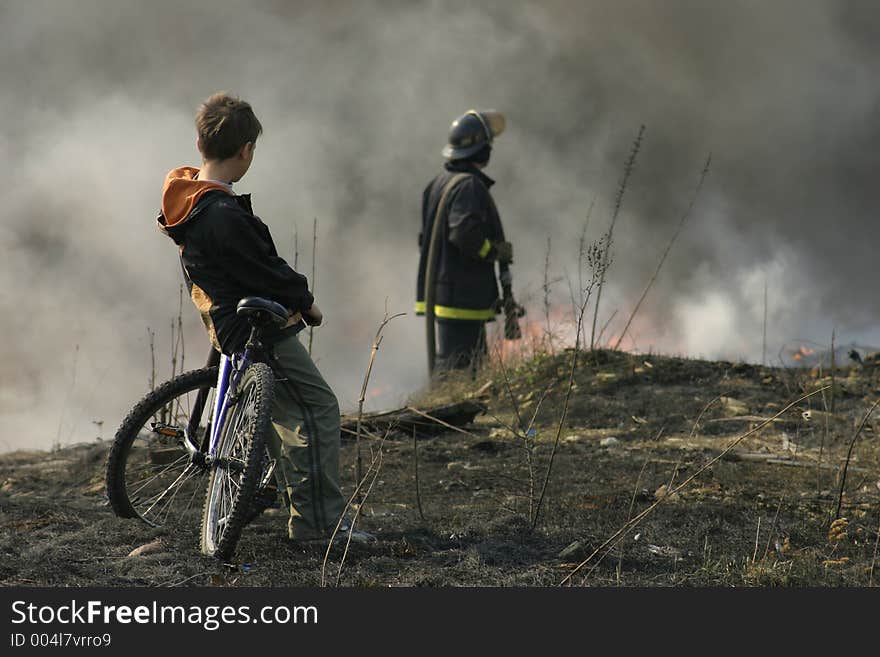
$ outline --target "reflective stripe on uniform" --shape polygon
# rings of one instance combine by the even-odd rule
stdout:
[[[435,317],[445,319],[480,320],[486,320],[494,318],[495,314],[494,308],[487,309],[483,310],[479,309],[468,309],[448,307],[435,304],[434,309]],[[419,314],[424,314],[426,307],[424,302],[420,301],[415,303],[415,312]]]
[[[485,259],[491,249],[492,245],[488,239],[486,239],[478,253],[479,257]]]

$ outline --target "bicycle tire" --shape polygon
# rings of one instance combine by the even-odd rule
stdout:
[[[274,391],[274,375],[266,363],[254,363],[249,366],[243,376],[235,404],[230,407],[219,441],[209,477],[202,517],[201,550],[204,555],[226,560],[233,554],[244,527],[252,517],[254,496],[267,474],[267,436],[271,428],[271,414]]]
[[[136,518],[153,527],[161,527],[175,524],[192,509],[202,490],[206,467],[192,462],[189,453],[183,446],[181,437],[159,433],[155,422],[161,422],[161,427],[170,427],[169,432],[180,431],[192,422],[198,429],[196,440],[200,443],[209,427],[218,373],[217,366],[191,371],[177,376],[154,389],[138,402],[127,415],[116,432],[107,463],[106,476],[106,492],[111,508],[118,517]],[[209,392],[198,419],[191,416],[195,402],[191,395],[203,389]],[[198,522],[197,509],[192,522]]]

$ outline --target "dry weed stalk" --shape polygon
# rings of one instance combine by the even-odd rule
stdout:
[[[368,364],[365,374],[358,402],[358,412],[356,428],[356,476],[359,481],[362,479],[362,457],[360,440],[362,429],[363,408],[365,401],[367,389],[373,365],[383,337],[381,334],[387,324],[395,318],[405,315],[407,313],[398,313],[389,317],[387,306],[387,299],[386,304],[385,314],[383,319],[379,326],[374,339]]]
[[[74,346],[74,353],[72,369],[72,376],[70,385],[67,390],[61,410],[56,438],[53,444],[53,449],[60,449],[61,444],[60,440],[64,418],[69,401],[76,386],[76,377],[79,354],[79,343]]]
[[[625,164],[624,173],[620,183],[610,224],[604,238],[606,243],[605,258],[602,263],[603,275],[597,286],[596,297],[590,344],[590,351],[595,348],[596,327],[601,298],[601,294],[605,279],[604,272],[610,267],[607,258],[613,242],[613,232],[618,217],[629,178],[634,168],[637,155],[640,149],[645,128],[642,124],[633,145],[630,154]]]
[[[579,239],[578,247],[578,289],[583,290],[585,286],[583,272],[583,266],[585,259],[587,250],[589,245],[587,241],[587,234],[598,194],[594,194],[588,209]],[[573,318],[574,323],[577,324],[577,309],[578,305],[574,300],[574,296],[572,292]],[[581,336],[582,344],[586,344],[586,336],[585,333]]]
[[[755,544],[752,558],[751,560],[752,564],[756,563],[759,544],[760,532],[761,519],[761,515],[759,513],[758,517],[756,529]]]
[[[770,544],[773,539],[777,524],[778,519],[785,497],[784,493],[780,498],[780,500],[775,513],[773,521],[770,528],[767,541],[763,555],[761,560],[766,559],[769,550]]]
[[[537,433],[534,429],[534,424],[541,407],[551,390],[556,385],[556,381],[551,381],[546,387],[536,405],[530,421],[523,436],[523,447],[526,453],[528,470],[529,510],[529,518],[536,514],[535,505],[535,473],[534,456],[537,439]]]
[[[406,314],[400,313],[389,316],[386,302],[385,315],[376,332],[367,369],[365,373],[360,396],[357,423],[356,443],[357,459],[357,474],[358,482],[354,491],[348,500],[331,534],[322,564],[321,577],[321,586],[325,586],[326,566],[333,543],[346,514],[360,494],[367,477],[373,472],[373,477],[367,490],[357,505],[355,514],[350,523],[344,552],[337,571],[336,584],[338,585],[342,570],[349,548],[353,531],[363,505],[372,490],[381,467],[384,443],[388,435],[394,429],[394,424],[389,426],[382,437],[376,452],[372,454],[370,465],[367,472],[361,477],[362,462],[360,446],[360,438],[362,431],[363,406],[370,377],[376,354],[382,341],[382,332],[384,328],[392,319]]]
[[[445,427],[473,438],[478,438],[475,434],[450,424],[442,420],[424,412],[412,406],[408,406],[404,409],[413,412],[423,417],[439,424]]]
[[[783,359],[782,354],[785,347],[784,344],[779,350],[777,354],[777,360],[779,361],[780,379],[785,387],[787,396],[792,396],[794,387],[796,383],[797,375],[791,367],[787,366]]]
[[[521,431],[517,431],[513,428],[507,427],[522,443],[521,448],[526,455],[528,499],[528,518],[532,518],[535,511],[535,453],[537,438],[537,433],[534,427],[537,416],[543,403],[552,389],[556,385],[556,381],[551,381],[545,388],[537,402],[531,418],[526,427]]]
[[[381,435],[372,432],[365,428],[362,428],[362,435],[368,438],[376,440],[381,440]],[[348,434],[352,436],[357,436],[357,431],[349,429],[346,427],[341,427],[341,432]]]
[[[571,278],[568,273],[567,269],[564,268],[564,276],[568,287],[572,311],[572,323],[576,328],[578,309],[578,303],[575,297],[574,289]]]
[[[542,289],[543,293],[543,302],[545,322],[544,333],[544,350],[551,354],[555,353],[553,341],[554,336],[551,321],[551,296],[552,286],[562,278],[550,279],[551,245],[551,237],[547,236],[547,249],[546,250]]]
[[[414,461],[414,478],[417,508],[421,521],[426,522],[421,500],[420,490],[419,467],[419,463],[418,444],[416,428],[414,424],[413,429],[413,439]]]
[[[821,476],[822,462],[824,453],[824,449],[827,442],[830,426],[830,415],[828,401],[824,392],[821,397],[823,404],[824,412],[823,430],[817,462],[816,482],[817,486],[816,492],[817,498],[821,496]]]
[[[156,385],[156,368],[155,345],[155,332],[149,327],[147,327],[147,331],[149,343],[151,362],[151,370],[149,382],[150,390],[154,390]]]
[[[507,392],[514,410],[517,420],[518,431],[514,431],[515,435],[524,428],[519,405],[519,404],[512,392],[512,386],[507,371],[503,356],[500,347],[500,343],[496,343],[496,347],[498,356],[498,360],[504,380],[505,388]]]
[[[602,345],[602,339],[606,331],[617,314],[619,309],[615,309],[611,314],[604,324],[598,335],[596,339],[596,345]]]
[[[701,411],[693,425],[689,437],[689,441],[693,441],[695,437],[701,422],[703,416],[714,403],[724,397],[729,395],[727,391],[709,401]],[[666,485],[665,492],[671,491],[682,465],[682,456],[680,453],[672,470],[669,481]]]
[[[183,373],[185,366],[185,345],[183,331],[183,309],[184,287],[181,283],[179,287],[179,303],[177,316],[171,320],[171,341],[172,345],[171,354],[171,378],[173,378],[179,373]],[[179,409],[181,401],[176,399],[175,408]],[[178,357],[179,359],[179,370],[178,367]]]
[[[585,566],[592,561],[594,557],[607,548],[608,549],[593,566],[588,572],[587,577],[597,567],[608,553],[622,540],[626,533],[642,522],[646,518],[663,502],[670,499],[704,472],[713,466],[745,439],[761,431],[798,404],[826,389],[828,386],[804,395],[790,403],[773,416],[765,420],[753,428],[734,439],[717,455],[697,470],[674,489],[659,498],[652,504],[632,519],[626,523],[607,539],[562,579],[560,585],[570,582],[573,576]]]
[[[337,571],[335,585],[339,586],[342,570],[349,551],[352,538],[353,531],[364,503],[369,496],[374,486],[381,468],[383,455],[382,446],[381,444],[371,463],[371,469],[373,475],[368,488],[363,495],[361,502],[357,507],[347,534],[344,550]],[[325,557],[329,554],[329,547],[332,545],[333,537],[331,537]],[[322,569],[322,578],[323,576],[323,567]],[[372,464],[375,463],[375,468]]]
[[[336,573],[336,586],[338,586],[345,560],[348,553],[353,532],[361,510],[375,483],[382,465],[384,441],[395,426],[391,425],[386,430],[376,451],[372,456],[369,468],[362,479],[358,483],[354,491],[347,501],[330,537],[326,548],[321,570],[321,587],[326,586],[326,570],[329,557],[334,541],[347,514],[354,504],[355,499],[359,497],[364,484],[369,476],[373,475],[369,485],[360,502],[355,505],[355,513],[349,525],[345,547]]]
[[[651,452],[650,450],[642,466],[638,475],[634,486],[630,504],[627,515],[627,523],[631,520],[640,483],[645,470],[651,459]],[[619,553],[617,571],[618,583],[619,583],[622,571],[622,567],[624,555],[624,550],[622,547]],[[660,434],[664,431],[661,427]]]
[[[528,481],[528,495],[521,495],[528,498],[528,516],[531,520],[533,516],[535,500],[535,468],[534,455],[537,437],[534,427],[536,419],[542,405],[552,388],[556,385],[556,381],[551,381],[545,388],[537,402],[531,418],[527,424],[523,422],[519,405],[513,393],[512,388],[505,364],[499,351],[499,365],[502,371],[507,392],[513,405],[517,418],[517,427],[511,426],[493,414],[492,417],[500,424],[522,442],[521,446],[526,456],[526,462]],[[449,427],[463,432],[468,433],[454,427]]]
[[[702,418],[709,409],[715,402],[720,401],[722,397],[730,395],[728,392],[723,392],[722,394],[717,396],[708,402],[701,411],[696,420],[692,428],[691,432],[689,436],[689,440],[693,440],[696,435],[696,433],[699,429],[699,425]]]
[[[200,572],[180,580],[171,580],[158,584],[158,587],[163,588],[180,587],[189,582],[195,579],[213,574],[205,570],[205,572]],[[232,583],[234,583],[239,578],[235,578]]]
[[[419,461],[416,430],[414,425],[413,430],[414,460],[416,498],[417,506],[420,518],[423,522],[427,522],[423,510],[420,492],[420,483],[418,465]],[[406,409],[443,426],[449,429],[463,434],[473,438],[478,438],[475,434],[450,424],[442,420],[424,412],[412,406],[407,406]]]
[[[550,296],[551,284],[549,281],[549,273],[551,250],[551,236],[547,235],[547,244],[545,256],[544,273],[542,289],[543,291],[543,300],[545,320],[545,340],[548,352],[553,353],[552,332],[550,321]]]
[[[623,339],[629,329],[632,322],[645,299],[649,291],[655,282],[666,260],[671,249],[677,240],[682,229],[687,220],[690,216],[694,206],[710,168],[711,160],[711,152],[707,158],[705,165],[693,194],[687,208],[681,217],[676,229],[667,245],[653,274],[625,324],[624,328],[613,347],[614,350],[618,350]]]
[[[585,259],[591,273],[591,277],[585,288],[581,290],[582,298],[578,316],[578,323],[576,329],[576,337],[563,405],[563,409],[559,420],[545,475],[540,494],[531,523],[532,531],[537,525],[551,474],[553,462],[556,454],[567,415],[574,383],[574,378],[577,367],[578,352],[580,347],[580,336],[584,316],[594,288],[600,286],[610,262],[608,251],[610,247],[610,239],[607,234],[588,247]]]
[[[177,316],[171,320],[171,340],[172,344],[171,359],[172,379],[178,372],[177,366],[178,360],[178,356],[180,356],[180,372],[184,372],[184,343],[182,323],[183,307],[183,285],[179,285],[179,303]]]
[[[830,411],[833,415],[835,411],[836,385],[836,363],[835,352],[836,348],[835,341],[836,328],[833,328],[831,338],[831,385],[830,396],[831,400],[830,405]]]
[[[840,518],[841,507],[848,469],[855,443],[867,422],[880,402],[878,398],[872,405],[861,421],[853,435],[848,448],[847,454],[840,476],[840,481],[834,518],[835,520]]]
[[[170,323],[171,347],[170,361],[171,365],[171,378],[177,375],[177,341],[176,324],[173,318]]]

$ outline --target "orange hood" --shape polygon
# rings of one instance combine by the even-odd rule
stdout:
[[[161,207],[165,227],[171,227],[184,221],[193,209],[201,196],[205,193],[212,190],[220,190],[231,194],[230,190],[221,184],[209,181],[201,181],[196,179],[200,170],[195,167],[184,166],[172,170],[168,173],[164,182]]]

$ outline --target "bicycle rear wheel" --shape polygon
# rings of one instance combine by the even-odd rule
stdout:
[[[106,477],[107,496],[115,515],[126,518],[137,518],[154,527],[174,525],[180,522],[196,523],[198,519],[198,500],[204,485],[204,476],[207,471],[202,452],[193,453],[183,445],[187,434],[195,446],[201,446],[209,429],[218,373],[218,367],[209,367],[181,374],[161,385],[148,394],[131,410],[118,429],[108,459]]]
[[[235,404],[230,406],[211,468],[202,519],[201,548],[203,554],[223,560],[232,556],[245,524],[253,517],[253,502],[256,491],[267,484],[275,469],[266,449],[268,433],[271,429],[271,412],[274,390],[274,374],[265,363],[254,363],[247,368],[242,379]]]

